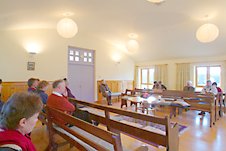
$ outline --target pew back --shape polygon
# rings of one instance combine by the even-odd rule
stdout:
[[[58,110],[48,107],[46,107],[48,123],[47,123],[49,131],[50,145],[54,151],[55,149],[56,151],[57,146],[54,140],[54,134],[58,134],[66,140],[72,145],[73,145],[80,150],[99,150],[103,151],[108,150],[122,151],[122,147],[120,137],[119,135],[112,132],[101,129],[91,124],[76,118],[70,115]],[[55,118],[56,117],[62,119],[71,126],[70,127],[66,125],[65,125]]]
[[[178,134],[179,130],[178,131],[178,126],[176,123],[172,128],[168,117],[163,118],[139,113],[125,110],[119,109],[115,107],[96,104],[78,100],[72,99],[70,99],[70,101],[75,103],[80,104],[87,106],[91,108],[97,109],[103,112],[105,114],[99,115],[94,112],[90,112],[92,115],[92,119],[97,121],[101,123],[102,124],[106,125],[107,129],[113,132],[118,133],[123,133],[137,139],[150,144],[153,145],[153,144],[158,145],[164,146],[166,147],[168,151],[178,151],[179,138]],[[110,115],[117,115],[129,117],[133,118],[136,122],[136,120],[141,120],[147,122],[151,122],[157,124],[163,125],[165,128],[165,134],[162,134],[147,130],[143,128],[126,123],[123,123],[117,120],[112,116]]]
[[[191,105],[190,109],[195,110],[207,112],[209,112],[210,116],[210,128],[214,123],[215,125],[213,118],[216,122],[216,106],[215,97],[212,93],[204,94],[199,94],[192,92],[183,91],[173,90],[165,90],[167,91],[163,91],[162,96],[164,98],[173,98],[175,99],[182,98],[183,100]]]

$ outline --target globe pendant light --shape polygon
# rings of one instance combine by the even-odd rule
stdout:
[[[127,43],[126,47],[127,47],[128,52],[134,53],[135,52],[139,49],[139,42],[138,44],[137,40],[133,39],[130,39]]]
[[[60,20],[57,24],[57,30],[58,34],[65,38],[70,38],[74,37],[77,33],[78,31],[78,27],[77,25],[72,19],[68,18],[64,18]]]
[[[209,24],[205,24],[199,27],[196,33],[196,37],[200,42],[204,43],[208,43],[214,41],[219,35],[219,30],[217,26],[213,24],[207,23]]]

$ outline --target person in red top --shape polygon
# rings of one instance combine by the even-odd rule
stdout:
[[[7,145],[11,144],[19,146],[23,151],[37,151],[32,143],[30,137],[26,134],[29,134],[33,129],[37,122],[39,113],[42,109],[43,105],[41,100],[39,96],[37,94],[25,92],[19,92],[21,93],[16,93],[12,96],[9,99],[4,105],[1,111],[0,118],[0,146]]]
[[[222,91],[223,90],[219,87],[217,87],[217,83],[215,82],[213,82],[212,85],[213,86],[217,88],[218,93],[221,93]]]
[[[66,98],[67,93],[66,89],[66,85],[64,81],[65,80],[56,80],[58,81],[54,81],[52,85],[53,89],[53,90],[52,94],[48,97],[47,104],[48,107],[54,108],[60,110],[69,114],[72,114],[73,116],[83,120],[87,122],[92,123],[90,116],[90,113],[87,111],[80,110],[79,108],[75,108],[75,106],[71,103],[69,102],[67,96]],[[64,122],[63,119],[60,119],[56,117],[57,120],[65,124],[68,124]],[[94,122],[95,125],[99,125],[95,122]]]
[[[53,89],[53,90],[52,94],[48,97],[47,104],[47,106],[60,110],[65,112],[66,111],[67,113],[71,113],[75,111],[75,109],[74,105],[69,102],[67,98],[64,94],[66,93],[66,86],[64,81],[62,80],[56,80],[58,81],[54,81],[52,85]]]

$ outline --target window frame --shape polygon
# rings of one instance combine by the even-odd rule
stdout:
[[[146,89],[152,89],[153,85],[153,83],[151,83],[149,77],[150,79],[150,69],[153,69],[154,71],[154,67],[143,67],[145,68],[141,68],[140,71],[140,87],[141,89],[143,84],[144,85],[146,86]],[[143,83],[143,79],[142,76],[143,78],[142,71],[142,70],[147,70],[147,83]],[[154,74],[153,75],[154,77]]]
[[[207,68],[207,72],[206,79],[209,80],[210,78],[210,68],[213,67],[220,67],[220,68],[222,72],[222,66],[220,65],[199,65],[195,66],[195,79],[196,83],[195,81],[195,87],[199,88],[203,88],[203,86],[199,85],[198,84],[198,76],[197,75],[199,66],[200,67],[206,67]],[[220,72],[220,82],[217,84],[221,85],[222,79],[221,81],[222,76]]]

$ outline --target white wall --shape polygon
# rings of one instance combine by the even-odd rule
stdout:
[[[83,33],[78,33],[74,38],[70,39],[65,39],[61,37],[57,34],[56,30],[44,29],[42,30],[22,30],[18,31],[14,30],[8,31],[0,31],[0,78],[4,81],[27,81],[28,78],[33,77],[38,77],[38,78],[52,81],[57,79],[62,78],[67,76],[67,51],[69,45],[79,47],[91,49],[96,50],[96,80],[100,79],[113,80],[134,80],[134,63],[132,59],[131,59],[123,53],[104,41],[99,38],[95,37],[91,37],[90,35]],[[32,57],[27,53],[23,45],[28,42],[35,42],[41,45],[41,52],[37,54]],[[27,61],[35,61],[36,64],[35,71],[27,71]],[[112,60],[112,56],[116,53],[121,55],[120,63],[116,63],[116,62]]]
[[[193,70],[195,65],[221,65],[222,67],[222,76],[221,78],[222,82],[222,86],[223,90],[226,90],[226,56],[218,56],[214,57],[206,57],[190,58],[178,59],[170,60],[166,60],[152,61],[148,62],[136,63],[137,66],[151,66],[159,64],[168,64],[168,89],[176,89],[176,63],[190,63],[191,65],[191,76],[194,77],[194,70]],[[190,80],[194,81],[194,78]]]

